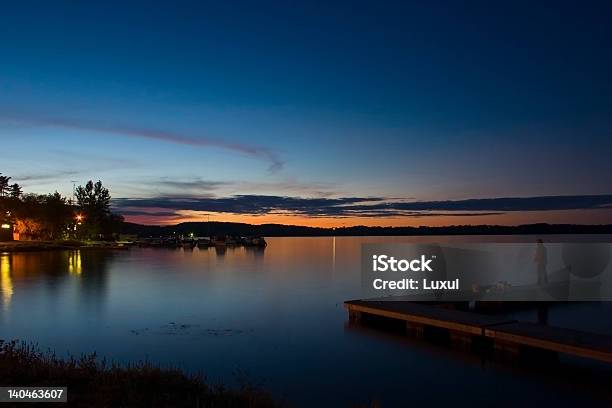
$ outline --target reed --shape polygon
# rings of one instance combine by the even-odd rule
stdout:
[[[254,407],[275,407],[282,406],[267,393],[257,387],[245,383],[237,389],[232,389],[219,385],[210,385],[202,374],[188,374],[176,368],[163,368],[148,362],[139,362],[127,365],[110,364],[104,359],[99,359],[95,353],[78,357],[59,358],[53,351],[43,352],[35,345],[17,341],[7,342],[0,340],[0,381],[2,386],[39,386],[43,387],[68,386],[68,401],[70,406],[83,407]]]

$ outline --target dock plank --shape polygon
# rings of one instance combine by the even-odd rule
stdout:
[[[517,322],[485,328],[485,336],[506,342],[548,350],[612,363],[612,337],[598,334],[557,327],[525,322]]]
[[[358,312],[378,316],[401,320],[412,323],[416,323],[460,332],[482,336],[486,327],[515,322],[516,321],[502,317],[496,317],[438,307],[430,305],[415,303],[411,302],[358,300],[346,301],[344,306],[351,312]]]

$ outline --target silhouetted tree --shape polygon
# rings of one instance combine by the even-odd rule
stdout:
[[[68,204],[68,200],[57,192],[42,197],[42,218],[45,228],[47,236],[51,239],[58,239],[63,237],[67,234],[68,227],[73,221],[73,208]]]
[[[100,181],[96,183],[90,181],[84,186],[79,186],[76,190],[78,209],[84,217],[82,221],[75,218],[75,208],[69,200],[57,192],[50,194],[24,194],[21,186],[17,183],[9,184],[11,178],[0,174],[0,221],[14,224],[15,230],[21,234],[21,239],[60,239],[74,236],[75,226],[79,221],[76,227],[77,236],[84,237],[98,237],[102,234],[109,236],[120,231],[123,223],[123,217],[110,213],[110,201],[111,197],[108,189],[104,187]]]
[[[101,181],[94,183],[90,179],[83,188],[83,186],[78,186],[75,193],[78,207],[85,217],[83,225],[87,235],[92,236],[96,236],[100,234],[105,224],[111,215],[110,210],[110,204],[111,196],[108,189],[103,186]]]
[[[9,187],[9,183],[12,177],[4,176],[0,172],[0,197],[5,197]]]
[[[23,238],[30,239],[57,239],[66,238],[68,233],[68,226],[72,223],[73,217],[73,210],[66,198],[56,192],[48,195],[28,194],[22,195],[21,199],[13,199],[13,211],[16,221],[16,229],[22,234]]]
[[[21,187],[19,184],[15,183],[11,185],[10,186],[9,193],[12,198],[16,199],[20,198],[23,192]]]
[[[121,230],[124,222],[124,217],[118,214],[111,213],[102,223],[100,232],[106,236],[106,237],[110,237],[114,234],[118,234]]]

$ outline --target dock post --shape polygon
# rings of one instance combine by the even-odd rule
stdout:
[[[417,337],[424,337],[424,328],[425,326],[423,324],[407,321],[406,322],[406,334]]]
[[[449,330],[449,334],[450,340],[452,346],[461,349],[470,349],[472,345],[472,335],[468,333],[461,332],[454,330]]]
[[[349,309],[349,322],[353,323],[357,323],[361,322],[361,318],[362,316],[361,312],[356,311]]]
[[[520,355],[520,347],[517,343],[499,340],[500,339],[494,339],[494,349],[496,356],[504,360],[509,359],[513,360],[517,359]]]

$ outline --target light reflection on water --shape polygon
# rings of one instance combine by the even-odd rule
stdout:
[[[11,268],[10,259],[8,254],[2,254],[0,257],[0,289],[2,293],[2,304],[4,309],[7,310],[10,305],[11,299],[13,295],[13,287],[11,273]]]
[[[298,405],[309,406],[321,401],[346,405],[375,398],[389,406],[401,405],[410,395],[410,402],[456,402],[458,395],[478,395],[484,406],[502,393],[509,403],[518,403],[528,394],[560,405],[575,403],[583,398],[609,398],[604,387],[596,392],[573,381],[571,386],[557,377],[516,371],[505,366],[482,362],[479,357],[442,348],[400,336],[347,325],[342,301],[360,296],[360,245],[364,242],[466,241],[465,237],[409,238],[325,237],[321,238],[269,238],[267,249],[235,248],[213,248],[201,250],[132,249],[128,251],[77,251],[0,254],[0,287],[2,298],[0,338],[32,341],[61,353],[96,352],[117,361],[131,361],[144,359],[206,373],[210,380],[234,384],[242,375]],[[561,307],[550,311],[550,323],[612,332],[609,307],[584,304],[574,308]],[[596,365],[587,371],[598,373],[590,383],[612,378],[608,368]],[[490,242],[491,237],[471,239]]]

